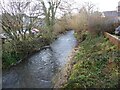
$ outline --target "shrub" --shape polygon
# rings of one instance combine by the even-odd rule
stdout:
[[[54,26],[54,31],[52,32],[56,35],[60,34],[61,33],[65,32],[66,28],[66,26],[64,25],[66,25],[64,21],[63,19],[63,21],[61,20],[62,21],[57,21]]]
[[[59,20],[55,25],[55,32],[58,32],[56,31],[60,32],[59,31],[62,32],[66,30],[70,30],[73,29],[77,32],[79,32],[87,30],[87,18],[84,12],[80,13],[77,14],[72,16],[66,15],[65,15],[61,18]]]
[[[44,33],[44,34],[39,36],[39,37],[30,38],[30,37],[25,40],[16,41],[12,41],[12,39],[9,43],[7,40],[3,45],[2,51],[3,50],[2,54],[3,68],[6,68],[13,64],[15,64],[17,61],[22,59],[26,56],[34,52],[35,51],[39,50],[40,48],[51,43],[51,37],[52,39],[51,35],[50,37],[48,33]]]
[[[90,15],[88,22],[89,22],[88,27],[88,31],[91,33],[97,35],[95,34],[99,35],[104,33],[105,32],[114,33],[116,26],[118,26],[118,25],[117,21],[115,24],[115,22],[111,22],[111,19],[99,16],[93,16],[95,15],[91,16]]]

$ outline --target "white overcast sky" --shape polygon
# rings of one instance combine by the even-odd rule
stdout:
[[[94,4],[95,4],[96,7],[101,11],[109,11],[116,10],[118,5],[118,3],[120,0],[75,0],[77,3],[90,2]]]
[[[91,2],[91,3],[95,4],[96,7],[98,8],[99,11],[112,11],[112,10],[116,10],[117,9],[118,3],[120,0],[74,0],[76,2],[76,6],[79,6],[79,7],[82,6],[82,4],[84,4],[84,2]],[[11,1],[11,0],[0,0],[0,1],[5,1],[5,2],[8,2]],[[31,0],[18,0],[18,1],[31,1]],[[67,0],[68,2],[72,0]],[[32,0],[32,1],[36,1],[36,0]],[[13,2],[14,0],[12,0]],[[16,0],[15,1],[16,1]],[[46,0],[47,1],[47,0]]]

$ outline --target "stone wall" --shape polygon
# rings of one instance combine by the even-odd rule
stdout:
[[[120,51],[120,39],[117,37],[109,33],[106,32],[104,33],[107,38],[108,38],[110,42],[117,46]]]

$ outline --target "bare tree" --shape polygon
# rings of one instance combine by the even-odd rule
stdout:
[[[37,21],[38,17],[40,14],[38,11],[36,14],[37,8],[32,5],[31,7],[31,2],[20,2],[13,0],[12,2],[12,0],[7,4],[9,5],[5,6],[6,4],[2,2],[1,1],[2,11],[2,19],[0,23],[2,24],[2,28],[3,30],[7,35],[8,36],[7,41],[8,41],[12,44],[13,48],[13,50],[14,48],[16,52],[20,47],[18,46],[24,47],[22,48],[27,49],[29,48],[24,48],[25,45],[26,47],[29,43],[27,45],[27,41],[28,42],[31,40],[35,39],[35,38],[37,35],[36,36],[32,34],[32,31],[31,31],[34,26],[36,26]],[[26,13],[27,11],[27,15]],[[26,42],[26,46],[25,44]]]
[[[15,39],[17,40],[21,38],[24,40],[27,35],[26,36],[27,32],[28,31],[31,35],[31,28],[35,26],[36,23],[35,23],[38,18],[38,14],[37,14],[33,12],[28,14],[30,15],[26,15],[26,12],[29,11],[29,12],[33,9],[35,12],[35,8],[34,6],[31,10],[31,5],[30,7],[31,2],[17,2],[14,0],[12,1],[14,2],[10,2],[8,6],[9,7],[4,7],[3,5],[2,9],[2,13],[3,11],[2,16],[2,23],[1,21],[3,29],[3,30],[8,33],[11,38],[15,40]]]
[[[53,25],[55,24],[55,16],[56,16],[56,13],[59,6],[61,2],[61,0],[48,0],[47,3],[45,3],[45,0],[40,0],[41,4],[42,4],[42,9],[43,9],[43,12],[45,17],[45,22],[47,27],[50,29],[51,32],[53,30]],[[47,5],[46,5],[47,4]]]
[[[79,8],[75,6],[76,2],[73,0],[63,0],[61,3],[60,7],[60,11],[63,13],[63,17],[65,15],[67,15],[68,18],[70,16],[71,17],[73,13],[73,11],[77,10]]]

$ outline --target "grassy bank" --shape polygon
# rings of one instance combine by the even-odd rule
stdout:
[[[73,67],[71,71],[71,73],[68,79],[68,82],[64,85],[65,89],[68,89],[73,90],[73,88],[114,88],[118,87],[118,82],[119,76],[118,78],[119,73],[118,71],[119,67],[118,67],[120,63],[120,57],[119,52],[116,46],[112,45],[104,36],[95,36],[87,35],[86,39],[78,46],[79,48],[79,52],[77,54],[74,58],[74,59],[76,62]]]
[[[28,38],[27,40],[21,40],[17,42],[14,43],[16,44],[10,43],[10,42],[6,40],[2,45],[2,68],[4,69],[8,68],[13,65],[24,59],[38,51],[45,46],[49,45],[53,40],[54,42],[54,38],[52,39],[51,40],[50,36],[46,35],[46,37],[44,33],[44,36],[42,36],[35,38],[32,39]],[[12,43],[12,40],[11,41]]]

